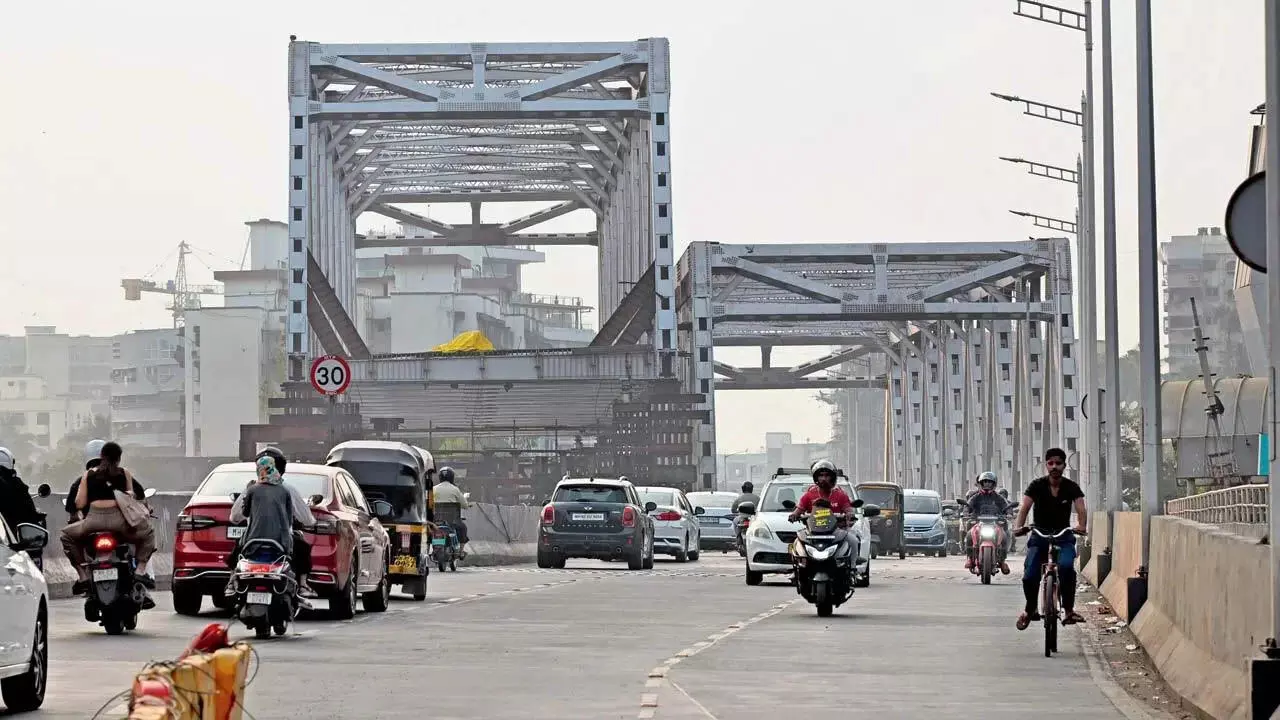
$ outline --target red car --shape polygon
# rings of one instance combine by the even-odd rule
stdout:
[[[387,576],[389,537],[353,477],[341,468],[312,464],[290,463],[283,479],[311,501],[317,526],[303,533],[312,547],[313,570],[308,580],[320,597],[328,599],[331,612],[344,620],[354,616],[358,597],[362,597],[365,611],[382,612],[387,608],[391,589]],[[223,594],[230,575],[226,560],[246,526],[228,522],[234,499],[257,476],[253,462],[221,464],[205,478],[179,516],[175,536],[172,592],[175,611],[186,616],[199,614],[204,596],[210,596],[215,606],[225,609],[230,604]]]

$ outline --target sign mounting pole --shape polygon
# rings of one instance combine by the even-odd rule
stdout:
[[[335,355],[324,355],[313,360],[310,371],[310,382],[315,390],[328,398],[327,416],[329,441],[330,448],[337,443],[337,413],[336,408],[338,396],[346,392],[351,383],[351,372],[349,364],[343,357]]]

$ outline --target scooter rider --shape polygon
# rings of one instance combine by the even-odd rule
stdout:
[[[987,516],[996,516],[1003,519],[1007,516],[1009,508],[1008,502],[996,492],[998,481],[994,472],[986,471],[979,475],[977,481],[980,488],[966,500],[965,512],[968,518],[975,521],[972,526],[966,528],[967,553],[966,568],[972,570],[976,564],[977,544],[970,535],[978,517]],[[999,560],[1001,573],[1006,574],[1010,572],[1006,559],[1010,534],[1005,527],[1004,539]]]
[[[814,483],[802,496],[788,518],[790,522],[797,522],[801,516],[812,511],[816,502],[821,499],[829,502],[831,511],[842,516],[840,523],[842,528],[847,525],[849,515],[853,510],[852,501],[844,491],[836,486],[837,474],[835,466],[829,461],[823,460],[814,463],[811,470]]]
[[[248,528],[228,558],[228,566],[234,569],[238,561],[241,549],[251,539],[268,539],[279,543],[289,555],[298,583],[298,594],[303,597],[316,597],[307,580],[312,568],[311,547],[302,534],[293,528],[294,522],[308,528],[316,523],[308,503],[295,487],[282,481],[287,462],[283,453],[275,447],[268,447],[259,452],[255,461],[256,478],[234,502],[229,519],[234,523],[248,521]],[[230,581],[225,592],[229,595],[234,593]]]
[[[27,486],[18,475],[16,471],[16,463],[13,453],[6,448],[0,447],[0,515],[11,529],[16,529],[18,525],[27,523],[38,524],[41,517],[34,504]]]
[[[754,487],[752,482],[747,481],[742,484],[740,495],[736,497],[731,506],[731,512],[736,514],[740,505],[744,503],[752,503],[758,507],[760,501],[758,495],[754,493]]]
[[[455,483],[456,475],[452,468],[446,466],[437,473],[437,479],[432,491],[435,504],[456,504],[461,511],[470,508],[470,504],[465,495]],[[455,524],[459,545],[459,558],[466,558],[466,546],[469,541],[468,530],[465,522],[459,514]]]

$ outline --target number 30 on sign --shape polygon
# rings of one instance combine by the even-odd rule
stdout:
[[[351,374],[350,367],[346,360],[339,356],[327,355],[316,358],[311,366],[310,375],[310,381],[314,389],[323,395],[330,396],[342,394],[348,389],[351,381]]]

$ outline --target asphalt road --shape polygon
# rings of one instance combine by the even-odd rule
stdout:
[[[363,614],[344,622],[317,619],[300,623],[294,636],[257,643],[261,663],[246,704],[254,718],[552,718],[777,718],[817,710],[854,710],[862,717],[889,719],[1121,718],[1091,675],[1076,628],[1063,630],[1060,655],[1046,660],[1037,628],[1019,634],[1012,625],[1021,600],[1015,574],[984,588],[953,559],[876,560],[871,588],[861,590],[831,618],[822,619],[785,584],[746,587],[739,557],[712,552],[696,563],[662,562],[652,571],[629,572],[619,563],[572,562],[566,571],[528,567],[463,569],[455,574],[432,574],[427,603],[398,597],[385,615]],[[55,601],[52,621],[50,689],[44,710],[30,717],[84,720],[128,686],[135,671],[148,660],[174,657],[202,626],[223,617],[210,609],[204,618],[182,618],[170,612],[168,594],[159,594],[160,608],[144,615],[135,634],[110,638],[82,619],[79,601]]]

